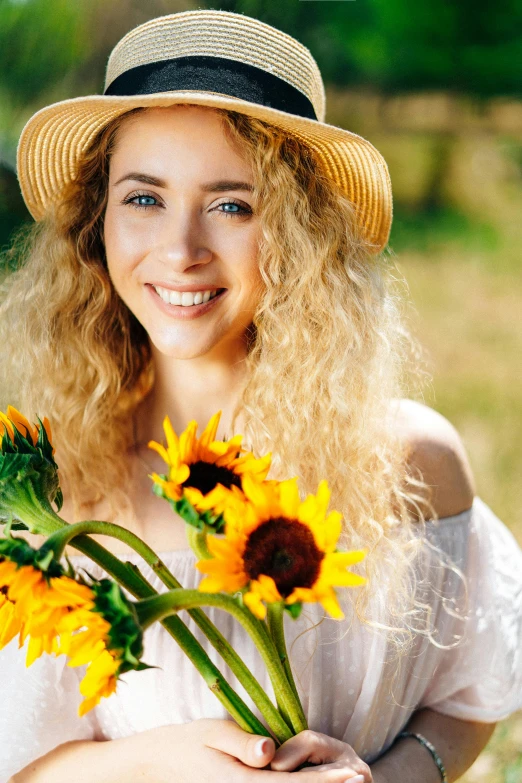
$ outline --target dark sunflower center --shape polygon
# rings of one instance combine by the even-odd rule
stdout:
[[[199,489],[204,496],[209,493],[218,483],[228,488],[234,485],[241,489],[241,481],[239,476],[227,468],[219,466],[203,461],[198,461],[190,465],[190,474],[187,480],[181,486],[193,487]]]
[[[272,577],[281,595],[286,598],[297,587],[311,587],[317,579],[324,554],[317,548],[313,535],[308,527],[298,522],[280,517],[266,521],[250,535],[243,557],[245,566],[245,571],[251,579],[256,579],[262,574]]]

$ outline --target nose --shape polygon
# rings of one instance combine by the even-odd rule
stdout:
[[[183,272],[193,266],[207,263],[212,259],[214,254],[209,244],[210,237],[207,236],[197,214],[187,210],[170,216],[170,219],[166,222],[160,237],[158,251],[159,261],[167,265],[170,270]]]

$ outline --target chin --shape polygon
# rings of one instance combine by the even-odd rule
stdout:
[[[185,341],[182,345],[178,342],[171,343],[156,337],[149,332],[149,338],[152,345],[157,352],[169,358],[183,360],[194,359],[205,355],[212,350],[214,343],[207,345],[198,345]]]

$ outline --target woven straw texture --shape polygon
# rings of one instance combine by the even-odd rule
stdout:
[[[130,31],[116,46],[109,59],[106,77],[106,86],[127,69],[157,61],[190,55],[204,55],[234,59],[265,70],[286,81],[306,95],[314,106],[319,122],[219,93],[193,90],[177,91],[137,96],[88,96],[59,102],[37,112],[28,122],[22,132],[18,148],[18,175],[23,196],[35,220],[42,220],[49,205],[58,199],[65,185],[74,179],[79,158],[96,133],[109,121],[135,107],[167,106],[180,103],[219,107],[244,113],[286,130],[309,145],[319,156],[326,172],[339,186],[356,207],[356,214],[366,240],[377,253],[387,244],[392,220],[392,192],[388,169],[384,159],[371,143],[356,134],[324,123],[325,103],[324,85],[317,65],[309,50],[290,36],[252,18],[231,12],[198,10],[180,13],[154,19]]]

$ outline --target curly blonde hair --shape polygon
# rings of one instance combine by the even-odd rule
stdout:
[[[366,566],[370,586],[387,579],[390,625],[403,635],[414,592],[414,563],[424,516],[422,482],[412,476],[389,415],[390,400],[401,397],[411,377],[412,340],[404,326],[401,285],[387,257],[373,254],[360,235],[353,205],[323,171],[312,150],[299,139],[260,120],[227,110],[207,109],[221,114],[226,134],[239,145],[252,163],[256,202],[262,234],[258,263],[265,286],[252,323],[246,361],[247,379],[232,424],[241,412],[244,419],[244,443],[258,455],[273,451],[270,479],[298,475],[303,498],[326,477],[331,491],[331,506],[344,514],[344,545],[371,549]],[[83,156],[76,179],[42,221],[20,237],[9,252],[10,273],[1,281],[0,342],[3,359],[2,407],[11,402],[27,416],[46,415],[51,422],[65,494],[69,493],[78,519],[84,507],[105,497],[110,501],[112,519],[130,504],[125,488],[130,477],[126,451],[132,444],[131,415],[154,385],[154,369],[147,332],[117,294],[108,274],[102,235],[110,158],[120,126],[140,108],[111,121],[100,131]],[[357,591],[356,609],[360,617],[370,622],[370,588]]]

